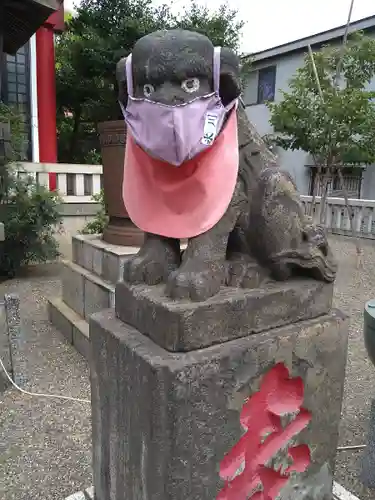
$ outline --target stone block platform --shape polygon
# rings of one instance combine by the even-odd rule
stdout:
[[[91,314],[115,306],[115,286],[117,282],[122,280],[124,262],[132,255],[138,252],[138,247],[115,246],[103,241],[100,235],[77,235],[72,237],[72,261],[63,261],[62,290],[62,296],[49,298],[48,306],[49,320],[84,357],[88,358],[89,346],[89,332],[88,319]]]
[[[203,302],[194,302],[183,300],[174,301],[165,295],[165,285],[150,286],[144,285],[132,285],[120,281],[116,287],[116,314],[119,319],[135,328],[142,334],[150,337],[158,344],[169,351],[190,351],[225,342],[288,324],[321,316],[328,313],[332,307],[333,285],[309,279],[296,279],[285,282],[272,282],[261,288],[247,289],[239,289],[228,287],[222,287],[219,293]]]

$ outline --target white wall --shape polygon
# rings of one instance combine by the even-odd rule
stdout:
[[[79,214],[78,212],[77,215],[64,215],[62,222],[62,225],[59,231],[55,233],[55,237],[59,244],[59,250],[63,258],[68,260],[72,260],[72,236],[79,234],[86,225],[88,223],[95,219],[95,215]]]

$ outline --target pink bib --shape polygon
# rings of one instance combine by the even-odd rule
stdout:
[[[137,145],[128,130],[125,154],[123,185],[123,198],[128,215],[136,226],[146,232],[172,238],[181,239],[190,238],[208,231],[222,218],[230,203],[237,181],[239,162],[237,127],[237,116],[235,108],[230,114],[227,122],[211,147],[177,168],[169,164],[151,157]]]

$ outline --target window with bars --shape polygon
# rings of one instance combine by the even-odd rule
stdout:
[[[259,70],[258,75],[258,91],[257,104],[261,104],[270,101],[274,101],[275,97],[276,75],[276,66],[270,66]]]
[[[243,99],[246,106],[261,104],[263,104],[268,101],[274,101],[276,92],[276,71],[277,73],[276,65],[268,66],[251,72],[247,79],[247,84],[244,90]]]
[[[359,167],[344,167],[342,171],[344,188],[345,188],[350,198],[361,198],[361,193],[363,170]],[[315,193],[316,196],[322,196],[323,191],[322,176],[318,180],[318,175],[317,168],[310,168],[310,178],[309,195],[311,196]],[[336,173],[333,177],[328,179],[327,194],[332,197],[343,197],[344,193],[339,176]]]
[[[20,113],[23,118],[25,125],[26,136],[24,151],[22,160],[31,160],[31,140],[30,117],[30,78],[29,55],[29,44],[24,45],[26,46],[21,47],[15,55],[4,54],[3,60],[0,62],[2,65],[2,72],[1,99],[5,104],[17,106]]]

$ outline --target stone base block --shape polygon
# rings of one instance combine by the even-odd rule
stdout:
[[[89,335],[89,323],[76,313],[59,298],[51,298],[48,303],[48,313],[50,322],[54,325],[65,338],[68,343],[72,344],[81,355],[89,361],[90,346]]]
[[[164,295],[165,286],[130,285],[123,282],[116,286],[116,314],[122,321],[135,327],[142,333],[149,336],[158,344],[170,351],[188,351],[223,342],[305,319],[313,318],[328,313],[332,305],[333,285],[307,279],[270,283],[260,289],[239,289],[223,287],[217,295],[204,302],[192,302],[188,300],[174,301]]]
[[[3,363],[5,368],[11,377],[13,376],[13,368],[11,352],[11,341],[8,330],[5,305],[0,305],[0,358]],[[6,390],[9,387],[10,383],[8,379],[1,366],[0,367],[0,394]]]
[[[307,444],[311,454],[311,464],[305,473],[293,473],[281,493],[280,500],[332,500],[332,475],[337,445],[347,355],[348,321],[339,311],[333,310],[331,314],[252,335],[191,352],[171,353],[156,344],[148,337],[116,318],[114,310],[106,310],[92,316],[90,320],[93,447],[93,460],[95,500],[128,500],[138,498],[149,498],[155,500],[215,500],[224,484],[219,475],[221,461],[234,447],[246,430],[240,426],[240,413],[245,401],[259,390],[260,383],[276,364],[281,363],[288,368],[292,377],[301,376],[304,385],[303,406],[310,414],[311,419],[306,428],[291,441],[287,438],[272,449],[272,458],[267,467],[289,464],[285,449],[294,442]],[[286,380],[272,393],[273,403],[279,406],[297,399],[285,397]],[[261,411],[249,427],[251,445],[258,444],[263,451],[268,437],[262,443],[252,431],[252,426],[264,418]],[[283,430],[297,417],[295,413],[282,416]],[[240,459],[234,470],[241,473],[245,456],[238,452]],[[270,413],[272,404],[267,398],[266,407],[254,406]],[[202,323],[202,336],[207,324]]]
[[[13,361],[15,356],[19,355],[19,345],[21,328],[20,313],[20,300],[18,295],[11,293],[5,295],[3,300],[0,304],[0,357],[5,369],[10,377],[17,383],[23,382],[23,377],[14,371],[14,366]],[[0,365],[0,394],[10,386],[10,380]],[[17,364],[22,374],[22,369],[24,361],[19,359]]]
[[[98,276],[104,280],[114,284],[123,279],[123,270],[124,262],[132,255],[138,252],[139,247],[135,246],[125,246],[113,245],[103,240],[100,235],[77,235],[72,237],[72,245],[73,263]]]
[[[62,286],[62,291],[63,301],[74,311],[83,318],[87,320],[91,314],[110,307],[114,307],[115,295],[114,296],[115,289],[114,285],[102,279],[83,268],[69,261],[63,261]]]
[[[62,298],[54,297],[49,302],[49,316],[52,323],[81,354],[87,358],[89,350],[89,333],[88,319],[91,314],[110,307],[114,307],[115,295],[115,284],[123,278],[123,270],[124,262],[132,255],[138,252],[139,247],[130,247],[116,246],[103,241],[100,235],[77,235],[72,238],[72,246],[73,262],[64,261],[64,266],[62,280]]]

